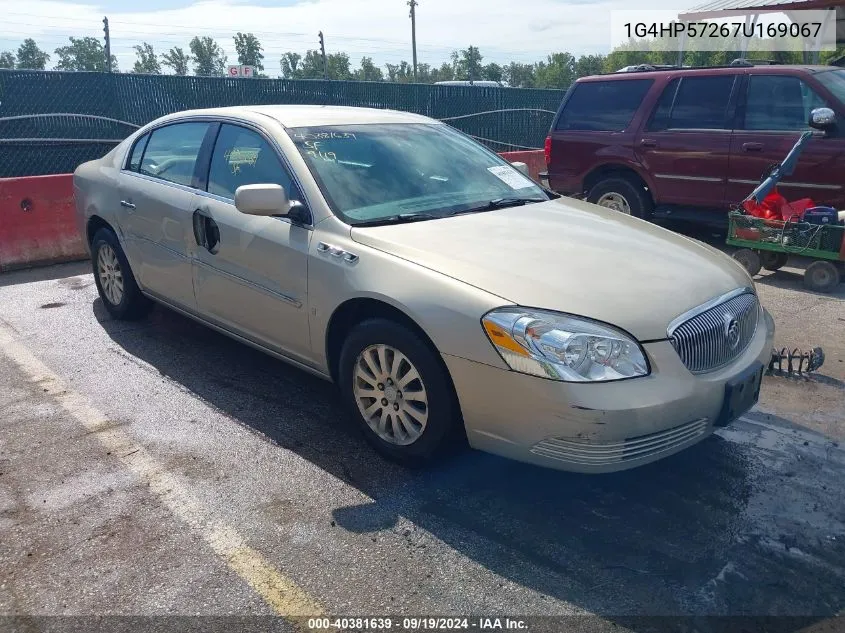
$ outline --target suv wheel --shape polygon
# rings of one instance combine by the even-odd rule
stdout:
[[[459,413],[450,380],[433,349],[405,327],[386,319],[371,319],[361,323],[351,331],[343,346],[339,364],[339,388],[347,409],[368,441],[382,454],[405,465],[417,465],[430,460],[459,426]]]
[[[589,202],[639,218],[646,219],[651,215],[653,205],[645,189],[632,178],[621,176],[614,176],[601,180],[590,189],[587,196]]]

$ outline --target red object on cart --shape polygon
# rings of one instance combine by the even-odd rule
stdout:
[[[816,206],[813,200],[808,198],[800,199],[789,203],[778,191],[776,187],[759,203],[751,197],[742,203],[746,213],[766,220],[787,221],[801,220],[807,209]]]

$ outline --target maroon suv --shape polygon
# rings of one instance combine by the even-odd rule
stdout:
[[[568,91],[554,121],[545,147],[550,188],[569,195],[585,194],[589,201],[640,217],[665,212],[686,215],[689,210],[726,210],[747,196],[770,166],[781,161],[808,125],[812,109],[830,107],[841,122],[845,116],[845,69],[826,66],[755,66],[747,65],[717,68],[648,70],[588,77],[578,80]],[[809,196],[819,203],[845,209],[845,125],[834,126],[825,133],[817,132],[802,154],[794,174],[781,183],[782,193],[791,200]]]

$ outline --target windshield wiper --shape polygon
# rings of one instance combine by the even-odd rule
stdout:
[[[480,212],[516,206],[520,206],[531,203],[548,201],[544,198],[528,197],[521,198],[515,197],[509,197],[507,198],[496,198],[482,205],[452,212],[448,215],[456,215]]]
[[[403,213],[399,214],[355,223],[353,226],[357,227],[368,226],[376,226],[398,224],[435,219],[442,217],[437,215],[426,213]]]

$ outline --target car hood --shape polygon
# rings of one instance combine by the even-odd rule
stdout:
[[[518,305],[549,309],[588,317],[621,327],[641,340],[665,339],[669,323],[681,314],[727,292],[752,284],[744,270],[726,255],[702,243],[629,216],[584,202],[566,198],[547,202],[435,220],[377,227],[352,227],[351,236],[357,242],[416,263],[482,289]]]

